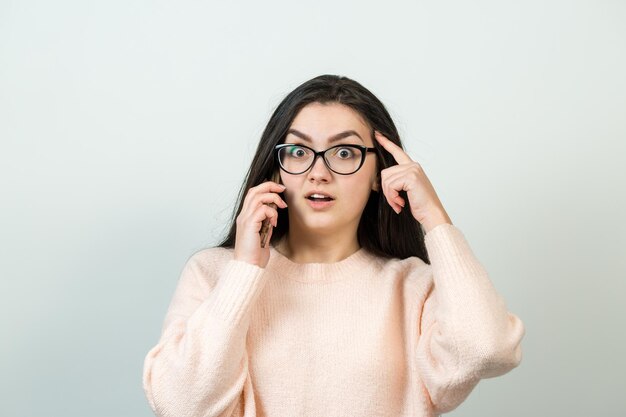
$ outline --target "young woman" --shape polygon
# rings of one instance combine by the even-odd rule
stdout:
[[[524,326],[520,318],[509,312],[460,230],[451,221],[422,167],[404,152],[397,130],[383,104],[365,87],[346,77],[323,75],[301,84],[280,103],[265,128],[241,193],[228,236],[219,246],[198,251],[187,260],[168,310],[158,344],[150,350],[144,362],[143,385],[151,409],[160,416],[433,416],[453,410],[466,398],[481,379],[503,375],[520,364]],[[261,234],[264,221],[271,223],[265,246]]]

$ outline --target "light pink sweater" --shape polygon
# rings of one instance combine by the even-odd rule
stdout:
[[[502,375],[519,365],[522,356],[521,341],[525,333],[523,322],[509,311],[459,229],[450,224],[441,224],[426,234],[425,241],[431,266],[415,256],[402,260],[378,258],[363,248],[337,263],[296,264],[272,248],[269,262],[265,268],[233,259],[233,249],[207,248],[196,253],[186,262],[165,318],[159,343],[149,351],[144,361],[143,387],[150,406],[156,415],[172,417],[199,416],[305,416],[326,417],[349,416],[434,416],[454,409],[469,395],[480,379]]]

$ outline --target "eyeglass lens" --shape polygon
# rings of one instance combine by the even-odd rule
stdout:
[[[359,148],[347,146],[330,148],[325,154],[326,161],[332,170],[342,174],[349,174],[354,172],[358,169],[362,159],[362,152]],[[310,149],[300,146],[294,145],[284,147],[279,150],[278,155],[280,162],[284,169],[291,173],[301,173],[309,169],[312,164],[314,158],[314,154]]]

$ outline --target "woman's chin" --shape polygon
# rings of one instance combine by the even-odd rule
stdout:
[[[302,211],[294,211],[290,212],[290,224],[299,224],[303,233],[319,233],[321,234],[336,233],[340,227],[340,220],[337,216],[337,213],[332,210],[317,211],[305,206]]]
[[[311,219],[304,223],[305,228],[312,233],[333,233],[337,231],[337,226],[336,222],[329,218],[325,219],[320,218],[318,219]]]

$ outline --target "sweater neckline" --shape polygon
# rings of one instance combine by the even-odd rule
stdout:
[[[329,263],[297,263],[288,258],[277,250],[272,246],[270,246],[270,258],[268,265],[275,273],[283,278],[301,282],[332,282],[347,279],[352,277],[357,273],[370,266],[374,256],[363,247],[342,260]]]

